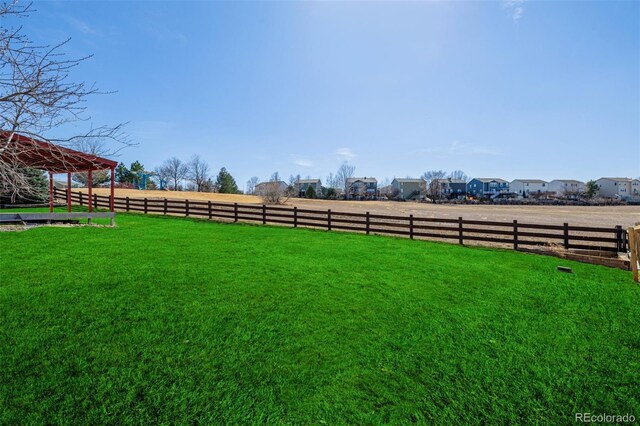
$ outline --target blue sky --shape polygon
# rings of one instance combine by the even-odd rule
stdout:
[[[88,104],[94,124],[129,122],[128,132],[139,145],[122,152],[118,160],[128,163],[138,159],[150,170],[172,155],[187,160],[196,152],[216,171],[225,165],[241,186],[254,174],[264,181],[275,171],[286,177],[294,173],[323,179],[345,160],[356,166],[356,175],[383,178],[417,176],[430,169],[463,170],[471,177],[534,178],[591,178],[640,175],[640,2],[512,1],[497,2],[35,2],[36,12],[21,22],[33,40],[53,43],[72,37],[66,51],[75,56],[95,55],[76,70],[73,79],[95,81],[103,90],[118,90],[115,94],[93,98]]]

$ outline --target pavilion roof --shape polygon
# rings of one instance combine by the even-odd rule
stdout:
[[[0,140],[6,141],[11,137],[10,147],[4,151],[0,151],[0,161],[15,164],[26,167],[38,169],[54,173],[67,173],[109,169],[117,166],[117,162],[104,158],[74,150],[28,136],[6,131],[0,131]]]

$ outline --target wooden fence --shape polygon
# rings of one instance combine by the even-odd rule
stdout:
[[[640,260],[640,223],[637,223],[635,227],[628,228],[629,243],[630,251],[630,262],[631,268],[633,272],[633,277],[636,282],[640,282],[639,276]]]
[[[302,209],[289,207],[187,200],[114,197],[114,204],[117,211],[177,215],[210,219],[284,225],[319,229],[352,231],[373,234],[391,235],[425,239],[442,239],[463,244],[467,242],[485,242],[515,249],[528,246],[554,246],[558,248],[592,250],[611,252],[626,252],[628,247],[627,233],[621,226],[611,227],[594,227],[572,226],[567,223],[561,225],[529,224],[516,221],[506,222],[457,219],[383,215],[374,214]],[[108,208],[110,197],[93,194],[92,204],[96,208]],[[87,194],[72,191],[71,202],[81,206],[89,203]],[[55,188],[53,196],[66,200],[66,191]]]

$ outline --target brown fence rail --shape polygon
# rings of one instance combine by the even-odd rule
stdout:
[[[186,200],[114,197],[115,208],[120,211],[178,215],[211,219],[275,224],[331,230],[342,230],[376,234],[402,236],[411,238],[438,239],[457,241],[460,245],[470,241],[497,244],[515,249],[527,246],[554,246],[566,249],[577,249],[613,252],[626,252],[628,248],[628,234],[621,226],[611,227],[586,227],[582,226],[533,224],[521,223],[517,221],[507,222],[454,219],[383,215],[374,214],[302,209],[291,207]],[[93,194],[91,202],[94,208],[109,208],[110,197]],[[71,202],[81,206],[88,205],[89,199],[87,194],[71,191]],[[66,200],[67,191],[54,188],[54,196]]]

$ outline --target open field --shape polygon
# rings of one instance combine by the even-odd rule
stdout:
[[[472,220],[510,221],[517,220],[524,223],[559,224],[566,222],[576,226],[609,227],[620,225],[625,229],[640,221],[640,206],[516,206],[494,205],[439,205],[427,203],[376,201],[348,201],[312,200],[292,198],[288,201],[287,205],[303,208],[323,210],[330,209],[337,211],[360,213],[368,211],[373,214],[406,215],[412,214],[420,217],[457,218],[461,216],[465,219]],[[222,202],[252,203],[262,204],[261,198],[256,196],[186,192],[158,191],[144,191],[117,189],[116,196],[142,198],[167,198],[217,201]],[[109,195],[109,189],[93,189],[98,195]],[[80,190],[86,193],[86,188]]]
[[[573,423],[575,412],[640,414],[640,287],[633,283],[629,272],[521,253],[392,238],[262,226],[216,223],[168,217],[118,214],[118,227],[46,227],[0,234],[0,418],[3,424],[51,423],[74,424],[300,423],[307,424],[365,424],[422,422],[433,424]],[[558,263],[574,267],[574,275],[554,271]]]

